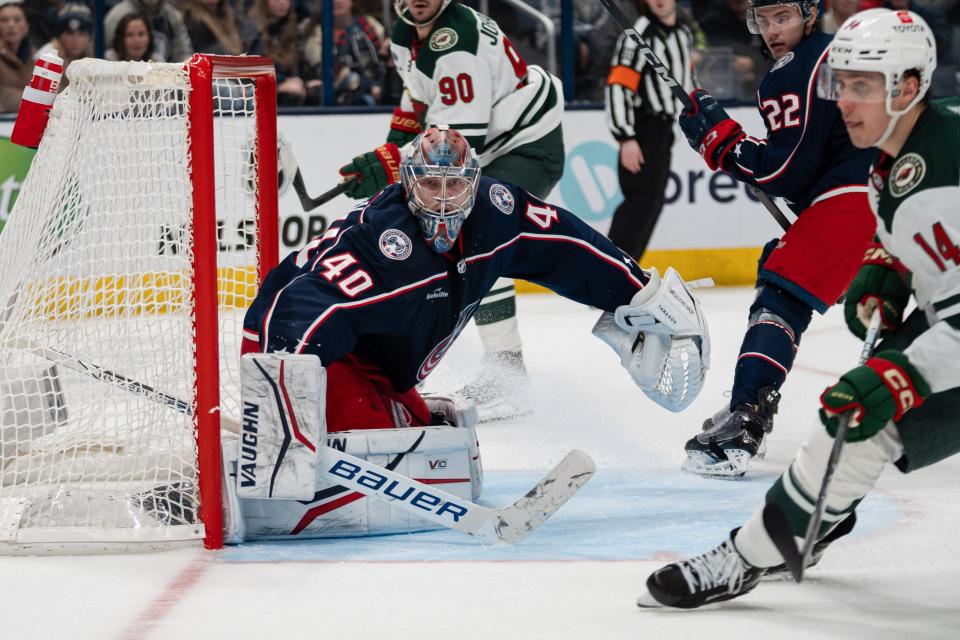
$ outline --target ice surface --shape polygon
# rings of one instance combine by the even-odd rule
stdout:
[[[960,638],[960,501],[958,497],[959,456],[906,477],[891,467],[861,507],[856,532],[834,545],[801,586],[788,582],[765,583],[740,600],[693,612],[640,611],[633,604],[647,575],[668,560],[711,548],[751,513],[815,421],[816,395],[856,361],[860,343],[846,332],[838,308],[812,322],[785,391],[767,459],[754,466],[746,481],[726,482],[688,476],[679,472],[683,444],[725,400],[752,293],[748,288],[702,291],[713,336],[713,365],[703,395],[685,412],[674,415],[653,405],[633,385],[611,351],[588,333],[598,313],[552,296],[523,296],[519,299],[521,332],[532,383],[528,397],[535,413],[519,421],[481,426],[479,435],[488,479],[483,501],[500,506],[516,499],[571,448],[581,448],[593,455],[600,469],[591,483],[520,545],[488,547],[449,531],[373,538],[245,545],[214,553],[194,549],[141,555],[86,557],[0,558],[0,638],[140,639],[289,638],[597,639],[844,638]],[[476,372],[480,341],[469,327],[429,382],[429,390],[453,389]]]

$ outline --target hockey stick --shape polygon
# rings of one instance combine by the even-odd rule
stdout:
[[[146,384],[98,365],[86,361],[61,351],[22,339],[18,339],[11,343],[12,348],[23,350],[62,366],[67,369],[86,375],[92,378],[120,388],[130,393],[170,407],[182,413],[192,415],[192,409],[189,403],[179,398],[162,392]]]
[[[696,105],[677,80],[671,76],[669,71],[627,19],[612,0],[599,0],[619,25],[638,46],[639,51],[662,81],[669,87],[674,96],[681,104],[685,111],[692,112],[696,111]],[[783,229],[785,231],[790,228],[791,224],[779,207],[767,193],[755,186],[750,186],[751,191]]]
[[[304,211],[310,211],[328,202],[344,192],[352,184],[356,177],[350,177],[344,180],[331,189],[320,195],[314,198],[308,194],[302,174],[298,166],[292,183]]]
[[[511,544],[520,541],[552,515],[590,479],[595,471],[595,463],[585,452],[576,449],[569,452],[547,475],[522,497],[510,505],[502,508],[484,507],[364,460],[330,447],[325,447],[322,456],[323,471],[330,480],[364,495],[376,497],[442,526],[473,536],[486,543],[501,542]]]
[[[784,512],[778,505],[770,503],[765,506],[762,515],[765,529],[782,556],[796,582],[802,582],[805,569],[810,561],[813,548],[824,515],[826,498],[844,443],[853,411],[840,415],[836,432],[815,506],[807,527],[801,549],[798,551],[791,528]],[[858,364],[863,364],[871,357],[880,331],[881,319],[879,311],[875,309],[866,333]]]
[[[487,543],[515,543],[526,537],[572,497],[594,474],[596,467],[589,455],[579,450],[572,450],[533,488],[511,505],[501,508],[485,507],[389,470],[331,447],[324,447],[321,461],[330,480],[364,495],[378,498],[440,525],[471,535]],[[16,347],[75,371],[173,409],[188,416],[193,416],[193,408],[190,403],[126,376],[52,348],[21,340],[15,343]],[[237,434],[241,426],[234,420],[221,414],[221,427]]]

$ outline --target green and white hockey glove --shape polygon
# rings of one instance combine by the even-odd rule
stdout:
[[[869,359],[865,363],[845,373],[836,384],[826,389],[820,398],[821,407],[819,411],[820,419],[829,434],[835,437],[840,415],[849,411],[853,411],[846,437],[847,442],[858,442],[869,439],[885,427],[890,420],[899,421],[906,411],[920,406],[931,393],[929,385],[901,351],[886,350]]]
[[[865,338],[866,330],[874,309],[879,308],[882,328],[889,331],[896,331],[902,322],[904,310],[910,299],[911,291],[901,274],[904,269],[900,263],[879,244],[871,244],[866,251],[862,265],[848,288],[844,305],[845,320],[851,332],[861,339]]]
[[[345,178],[356,177],[345,192],[348,197],[358,199],[373,196],[388,185],[400,180],[400,152],[396,144],[386,143],[372,151],[356,156],[353,161],[342,167],[338,172]]]

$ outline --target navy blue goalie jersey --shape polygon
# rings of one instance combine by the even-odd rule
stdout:
[[[765,76],[758,91],[758,104],[767,132],[765,140],[748,136],[727,156],[723,167],[740,180],[759,187],[771,195],[783,197],[797,215],[817,199],[852,190],[865,191],[872,151],[856,149],[850,141],[836,103],[819,98],[816,93],[816,74],[821,65],[825,64],[832,35],[816,31],[798,44],[796,48],[779,59]]]
[[[481,177],[476,202],[461,231],[456,249],[442,255],[431,250],[421,236],[418,223],[407,207],[403,188],[396,183],[333,224],[324,235],[291,255],[269,273],[244,320],[244,351],[319,354],[324,367],[351,353],[378,364],[400,393],[427,377],[441,359],[499,277],[515,277],[537,283],[575,301],[609,311],[629,302],[648,279],[636,262],[570,212],[542,202],[516,186]]]

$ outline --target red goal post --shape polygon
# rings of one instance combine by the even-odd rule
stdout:
[[[207,259],[205,264],[195,263],[196,336],[199,344],[219,345],[218,334],[217,300],[215,168],[213,119],[206,116],[214,112],[213,83],[215,79],[253,78],[257,136],[257,196],[259,269],[258,284],[262,283],[267,271],[278,263],[278,217],[276,81],[274,66],[269,57],[217,56],[196,54],[190,62],[190,143],[196,247]],[[220,399],[219,356],[212,348],[197,359],[197,411],[198,469],[202,519],[206,526],[205,545],[210,550],[223,545],[219,403]]]

